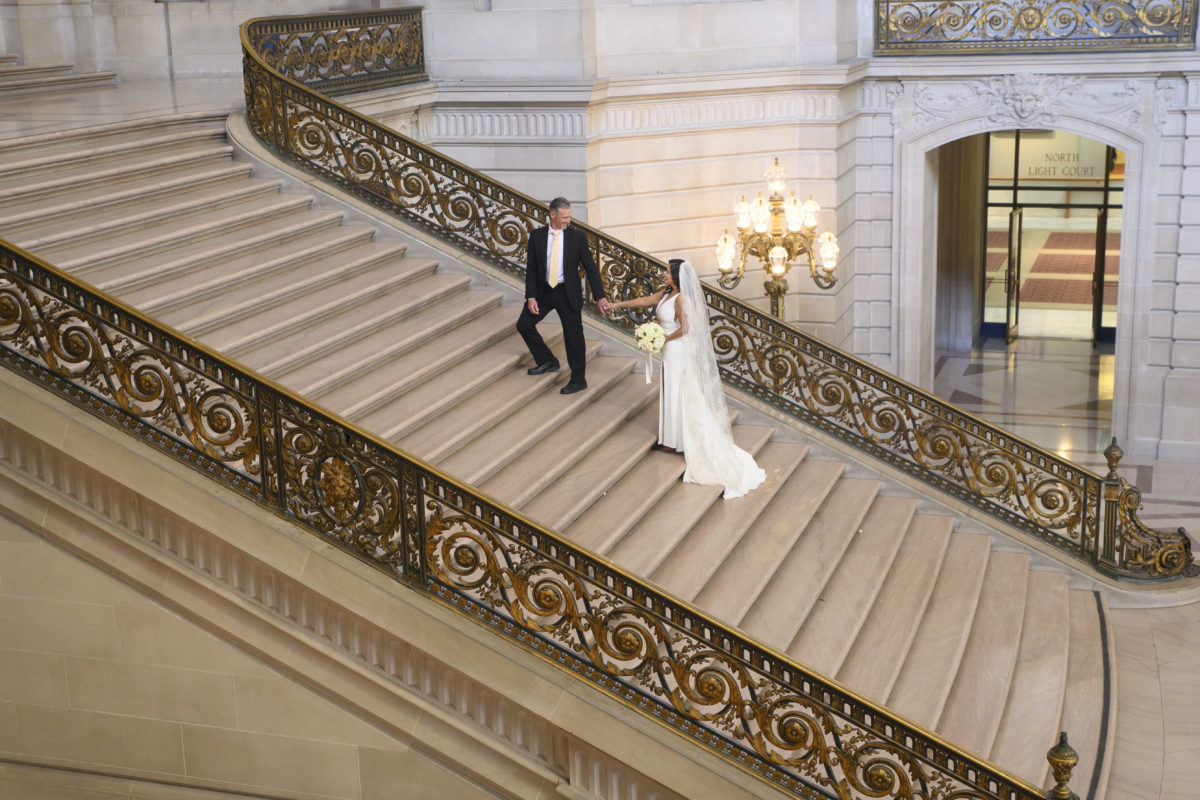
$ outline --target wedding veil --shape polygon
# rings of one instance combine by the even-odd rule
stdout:
[[[765,473],[757,465],[752,456],[734,443],[730,426],[728,410],[712,344],[706,303],[701,285],[693,267],[684,260],[679,269],[679,284],[689,328],[683,338],[684,368],[682,372],[683,440],[686,468],[683,479],[687,482],[725,486],[725,499],[731,499],[747,493],[765,480]]]

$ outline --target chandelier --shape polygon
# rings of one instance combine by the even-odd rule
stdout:
[[[744,196],[734,209],[738,231],[736,240],[726,231],[717,242],[716,251],[720,277],[717,282],[726,289],[737,287],[744,275],[747,258],[752,255],[761,261],[768,276],[763,288],[771,301],[771,314],[783,318],[783,301],[788,289],[786,278],[794,260],[807,256],[810,276],[819,288],[830,289],[836,282],[835,268],[840,250],[835,235],[827,229],[817,236],[819,205],[811,196],[803,203],[793,193],[785,200],[783,193],[786,187],[787,174],[776,158],[765,174],[768,183],[769,199],[764,199],[761,192],[755,200],[747,203]]]

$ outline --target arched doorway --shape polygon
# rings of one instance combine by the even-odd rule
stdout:
[[[936,291],[934,392],[1003,426],[1036,443],[1065,452],[1097,453],[1111,435],[1125,155],[1116,148],[1077,133],[1055,130],[1001,130],[970,136],[944,144],[931,154],[936,176]]]

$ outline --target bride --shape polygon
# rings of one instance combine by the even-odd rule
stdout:
[[[727,408],[716,365],[702,289],[692,266],[681,259],[672,259],[664,275],[666,286],[654,295],[609,304],[611,309],[655,306],[658,320],[666,335],[660,391],[658,447],[683,454],[686,462],[684,482],[724,486],[725,500],[742,496],[762,483],[766,476],[752,456],[733,442]]]

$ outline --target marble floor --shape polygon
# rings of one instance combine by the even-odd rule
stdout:
[[[1189,606],[1161,609],[1113,609],[1112,619],[1118,656],[1119,707],[1117,717],[1117,744],[1107,798],[1116,799],[1194,800],[1200,796],[1200,602]],[[1048,339],[1021,339],[1012,346],[990,345],[968,354],[940,354],[937,363],[936,391],[966,409],[1006,426],[1027,439],[1050,447],[1087,467],[1103,472],[1102,450],[1109,440],[1113,367],[1111,351],[1093,351],[1089,342]],[[125,81],[118,86],[32,96],[0,97],[0,140],[131,119],[188,112],[231,111],[244,107],[241,76],[221,79],[166,81]],[[1158,528],[1185,525],[1194,538],[1200,529],[1200,464],[1128,459],[1121,464],[1128,479],[1143,490],[1146,507],[1141,518]],[[1088,787],[1072,787],[1082,795]]]

